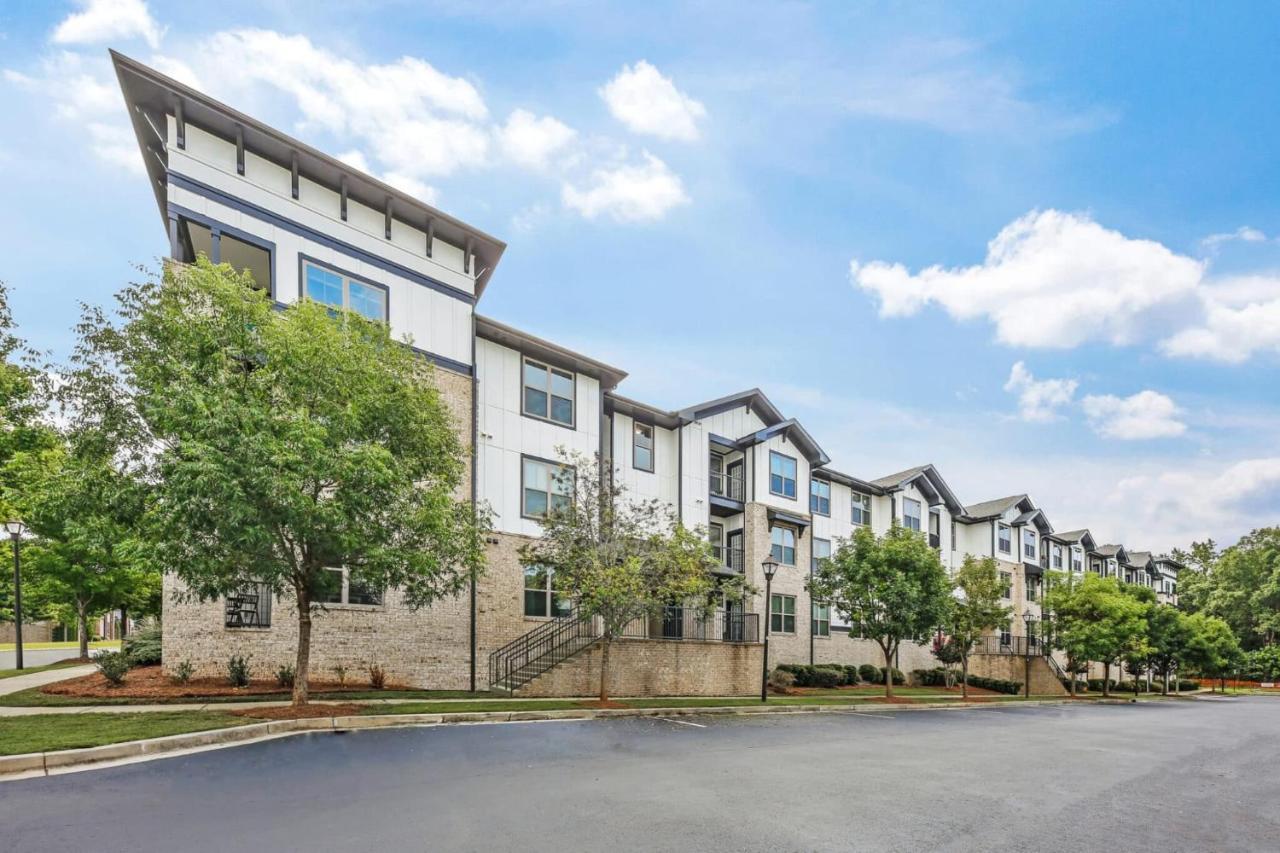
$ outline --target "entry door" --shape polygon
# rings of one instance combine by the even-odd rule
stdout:
[[[743,571],[743,554],[742,550],[743,544],[743,533],[740,529],[728,533],[726,539],[727,546],[725,552],[724,565],[734,571],[739,572]]]
[[[739,459],[729,464],[727,468],[726,496],[732,500],[745,501],[745,486],[743,476],[744,467],[743,460]]]
[[[744,638],[744,604],[740,601],[726,601],[724,608],[724,622],[722,636],[722,640],[726,642],[742,642]]]

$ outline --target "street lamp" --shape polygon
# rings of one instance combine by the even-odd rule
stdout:
[[[764,646],[763,650],[762,669],[761,701],[767,703],[769,638],[771,615],[771,582],[780,565],[778,561],[773,559],[772,554],[761,563],[766,582],[765,615]]]
[[[15,647],[16,651],[15,660],[17,670],[24,670],[22,629],[21,589],[19,542],[26,529],[26,525],[20,520],[8,520],[2,525],[13,541],[14,566],[14,603]]]
[[[1028,611],[1024,615],[1023,619],[1026,627],[1024,633],[1025,650],[1024,698],[1030,698],[1030,669],[1032,634],[1032,627],[1036,620],[1034,614]]]

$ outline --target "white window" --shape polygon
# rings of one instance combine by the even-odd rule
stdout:
[[[1011,554],[1011,529],[1008,525],[1002,524],[998,524],[998,547],[1000,552],[1006,554]]]
[[[852,523],[856,525],[865,526],[870,526],[872,517],[871,504],[871,496],[855,492],[852,495]]]
[[[633,422],[633,465],[636,469],[649,472],[654,472],[654,426],[637,422]]]
[[[530,518],[545,518],[549,512],[558,512],[571,506],[574,486],[574,471],[572,467],[524,457],[522,475],[522,516]]]
[[[557,591],[553,569],[543,566],[525,566],[524,571],[524,615],[535,617],[557,617],[567,615],[572,607],[567,597]]]
[[[770,450],[770,493],[792,499],[797,497],[797,460],[793,458]]]
[[[370,319],[387,322],[387,292],[385,288],[359,280],[309,261],[303,261],[306,298],[340,309],[349,310]]]
[[[815,538],[812,541],[811,572],[816,573],[819,567],[821,560],[831,557],[831,544],[830,540]]]
[[[793,528],[776,526],[770,528],[771,542],[771,557],[783,565],[794,566],[796,558],[796,534]]]
[[[575,377],[573,373],[548,366],[539,362],[526,358],[523,363],[523,389],[522,412],[528,416],[574,427],[574,417]]]
[[[713,556],[716,560],[718,564],[724,564],[724,559],[723,547],[724,543],[724,532],[723,525],[718,523],[712,522],[708,528],[708,536],[712,551]]]
[[[770,631],[776,633],[795,633],[795,615],[796,597],[792,595],[772,594],[770,605]]]
[[[811,626],[812,634],[818,637],[826,637],[830,636],[830,605],[823,603],[814,602],[812,605]]]
[[[811,512],[827,516],[830,516],[831,490],[831,483],[822,480],[811,479]]]
[[[1061,569],[1063,566],[1063,554],[1061,545],[1055,543],[1051,546],[1052,560],[1052,567],[1055,569]]]
[[[909,498],[903,498],[903,523],[906,528],[919,532],[922,526],[922,506],[920,502]]]
[[[1080,574],[1083,570],[1083,552],[1081,546],[1071,546],[1071,553],[1072,571]]]
[[[1031,560],[1035,560],[1037,556],[1036,535],[1034,531],[1028,528],[1024,528],[1022,534],[1024,558]]]
[[[343,568],[327,568],[321,581],[315,599],[319,603],[326,604],[368,606],[381,606],[383,598],[382,591],[351,577],[350,571]]]

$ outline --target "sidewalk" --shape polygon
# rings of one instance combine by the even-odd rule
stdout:
[[[94,664],[85,664],[77,666],[57,669],[0,679],[0,695],[6,695],[24,690],[90,674],[97,670]]]

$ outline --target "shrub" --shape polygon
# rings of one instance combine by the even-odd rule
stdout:
[[[127,657],[131,666],[140,666],[157,665],[161,664],[162,650],[161,628],[159,624],[152,622],[139,629],[123,641],[123,652]]]
[[[925,686],[947,686],[947,674],[944,668],[939,667],[932,669],[917,669],[912,672],[913,679],[920,685]]]
[[[1200,681],[1188,679],[1178,679],[1176,683],[1172,683],[1171,687],[1179,692],[1184,691],[1192,691],[1201,689],[1202,686]]]
[[[126,675],[130,668],[130,663],[126,654],[122,652],[106,651],[100,653],[94,658],[94,662],[99,672],[113,685],[119,685],[123,683]]]
[[[849,664],[844,666],[845,679],[846,684],[853,686],[859,684],[861,679],[858,665]]]
[[[901,685],[905,683],[905,677],[901,671],[893,667],[891,678],[894,685]],[[884,684],[886,668],[882,667],[877,670],[877,683]]]
[[[282,688],[293,688],[295,680],[295,667],[290,664],[279,666],[275,674],[277,685]]]
[[[989,678],[980,676],[970,675],[968,681],[970,686],[1010,695],[1016,695],[1022,692],[1024,686],[1019,682]]]
[[[342,665],[336,665],[333,669],[340,685],[345,685],[347,673],[347,668]]]
[[[194,673],[194,667],[190,660],[184,660],[176,667],[172,679],[177,685],[185,684],[190,680]]]
[[[794,673],[779,666],[774,669],[770,674],[769,679],[769,686],[778,693],[786,693],[795,685],[796,677]]]
[[[249,685],[250,681],[250,670],[248,658],[244,656],[234,655],[228,660],[227,667],[228,679],[230,684],[235,687],[245,687]]]
[[[370,684],[373,689],[381,690],[385,687],[386,679],[386,672],[381,666],[374,664],[369,667]]]
[[[872,664],[863,664],[858,667],[858,671],[859,679],[864,682],[874,682],[879,681],[883,684],[883,677],[880,669]]]
[[[1104,689],[1104,679],[1088,679],[1087,684],[1088,690],[1100,692]],[[1110,682],[1112,690],[1116,689],[1118,683],[1115,679],[1111,679]]]

